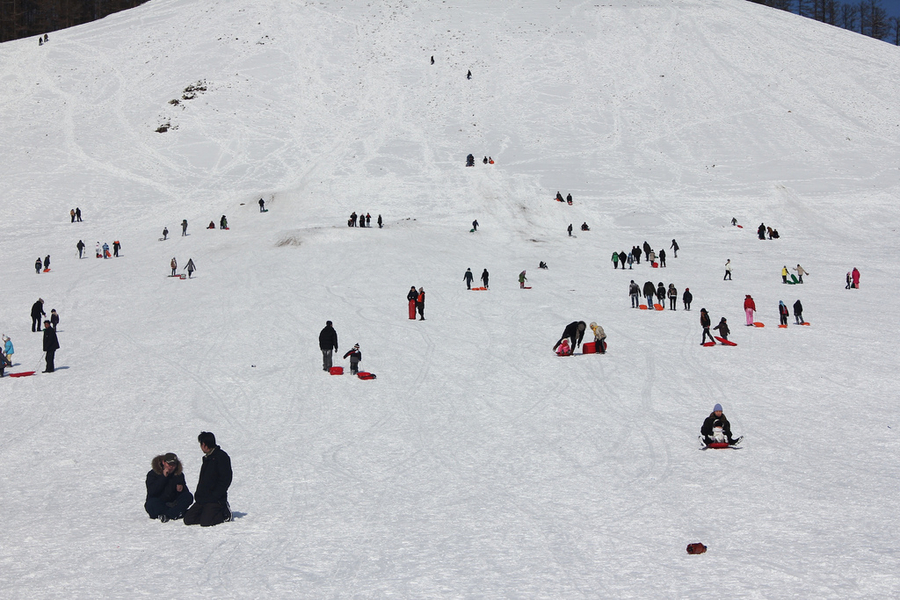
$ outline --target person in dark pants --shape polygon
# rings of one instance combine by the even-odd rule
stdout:
[[[685,288],[682,299],[684,306],[684,310],[690,310],[690,306],[693,298],[689,288]]]
[[[33,305],[31,309],[32,327],[32,332],[41,332],[41,317],[46,315],[43,309],[43,299],[39,298]]]
[[[468,290],[471,290],[471,285],[474,278],[474,276],[470,268],[467,268],[467,271],[465,273],[463,278],[466,284]]]
[[[666,267],[666,253],[664,249],[660,249],[659,256],[658,254],[659,260],[659,264],[660,268],[662,268]]]
[[[805,322],[802,315],[803,308],[800,300],[798,299],[793,306],[793,310],[796,324],[804,324]]]
[[[44,320],[43,343],[43,349],[46,354],[46,369],[42,372],[46,373],[50,373],[54,372],[55,368],[54,362],[56,350],[60,348],[56,332],[51,326],[51,322],[48,320]]]
[[[710,318],[705,308],[701,308],[700,315],[700,323],[703,330],[703,334],[701,342],[701,345],[705,343],[708,337],[710,342],[715,344],[715,340],[711,334],[710,329],[711,323]]]
[[[78,222],[82,222],[82,214],[80,208],[76,207],[75,211],[76,217],[76,221]]]
[[[643,294],[646,297],[647,307],[650,310],[653,306],[653,300],[656,290],[655,286],[653,285],[652,281],[647,281],[644,285],[642,290]]]
[[[727,319],[724,317],[722,317],[718,325],[712,329],[718,330],[721,338],[727,341],[730,330],[727,324]]]
[[[263,198],[260,198],[258,202],[259,206],[259,212],[265,212],[265,203]]]
[[[418,295],[416,299],[416,307],[418,312],[420,316],[420,320],[425,320],[424,314],[425,304],[425,295],[424,288],[420,287],[418,291]]]
[[[40,258],[41,257],[38,257],[35,262],[35,266],[36,274],[40,274],[42,269],[42,262]]]
[[[319,345],[323,355],[323,371],[330,371],[332,364],[332,353],[338,350],[338,337],[332,325],[332,321],[328,320],[325,327],[321,331],[319,337]]]
[[[672,239],[672,243],[670,247],[673,251],[673,254],[676,259],[677,257],[677,252],[679,249],[679,247],[675,239]]]
[[[204,454],[198,482],[195,492],[193,505],[185,512],[183,520],[185,525],[193,525],[198,524],[204,527],[213,526],[233,519],[227,496],[227,491],[232,482],[233,477],[230,456],[217,445],[214,434],[210,432],[201,432],[198,437],[201,450]]]
[[[356,375],[359,373],[359,363],[361,360],[361,352],[359,346],[359,344],[355,344],[348,352],[343,355],[343,359],[350,358],[350,370],[351,374]]]
[[[186,233],[188,225],[188,221],[184,218],[181,224],[182,230],[182,236],[186,236]]]
[[[701,427],[701,435],[704,443],[709,444],[719,441],[715,435],[714,428],[720,428],[722,434],[729,445],[735,445],[741,442],[744,437],[734,438],[732,436],[729,420],[724,415],[721,404],[715,404],[713,411],[705,420]]]
[[[85,247],[85,245],[82,240],[78,240],[80,241],[76,244],[77,251],[78,249],[79,259],[83,258],[83,251]]]
[[[58,314],[56,310],[52,309],[51,311],[50,320],[51,325],[55,331],[58,327],[58,324],[60,319]]]
[[[481,273],[481,279],[485,288],[488,289],[489,287],[489,274],[486,268],[483,271],[482,275]]]
[[[570,347],[573,353],[581,344],[588,325],[583,321],[576,321],[567,325],[560,339],[556,343],[553,348],[554,352],[563,340],[568,338],[571,342]]]
[[[115,240],[113,244],[113,253],[114,257],[118,257],[119,255],[119,251],[121,247],[121,243],[117,240]]]
[[[147,473],[146,480],[147,495],[144,507],[151,519],[159,519],[162,523],[174,519],[179,519],[193,502],[193,496],[187,487],[183,473],[183,466],[175,453],[168,453],[154,457],[151,462],[151,470]]]

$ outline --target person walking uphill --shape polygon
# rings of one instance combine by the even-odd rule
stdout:
[[[786,327],[788,323],[789,312],[786,306],[783,301],[779,301],[779,307],[778,305],[779,313],[780,325]]]
[[[724,317],[722,317],[718,325],[712,329],[718,330],[721,338],[727,341],[730,330],[727,324],[727,319]]]
[[[194,498],[194,503],[185,513],[183,519],[185,525],[193,525],[198,524],[202,527],[212,526],[232,520],[232,513],[228,501],[227,492],[233,480],[231,461],[229,455],[216,444],[216,438],[212,432],[201,432],[198,437],[200,448],[204,455]]]
[[[525,288],[524,284],[527,280],[526,273],[526,271],[524,270],[519,274],[518,279],[520,285],[520,289],[521,289]]]
[[[588,325],[583,321],[576,321],[567,325],[560,339],[556,343],[553,348],[555,352],[557,348],[567,337],[571,342],[570,346],[572,353],[580,346]]]
[[[39,298],[32,306],[31,310],[32,326],[32,332],[41,332],[41,317],[46,315],[43,309],[43,299]]]
[[[725,274],[723,278],[723,280],[731,280],[732,278],[732,267],[730,259],[727,259],[726,263],[725,264]]]
[[[475,275],[471,272],[471,268],[467,268],[463,278],[466,284],[468,290],[471,290],[471,285]]]
[[[44,320],[43,343],[43,350],[46,354],[46,367],[43,373],[52,373],[55,369],[54,361],[55,357],[55,352],[60,348],[55,328],[54,330],[49,320]]]
[[[484,272],[481,275],[481,280],[485,289],[489,289],[489,274],[486,268],[482,271]]]
[[[805,324],[805,320],[804,320],[802,315],[803,307],[799,298],[793,305],[793,310],[796,324]]]
[[[753,299],[750,294],[746,294],[743,306],[745,311],[746,319],[746,326],[753,326],[754,322],[754,312],[756,309],[755,303]]]
[[[656,292],[656,289],[652,281],[647,281],[643,286],[643,294],[646,298],[647,304],[647,308],[650,309],[653,307],[653,299]]]
[[[321,331],[319,335],[319,346],[323,355],[323,370],[327,372],[332,368],[332,354],[338,350],[338,340],[336,332],[333,327],[332,321],[328,320],[325,326]]]

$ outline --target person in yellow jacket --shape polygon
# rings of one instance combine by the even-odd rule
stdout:
[[[786,284],[788,283],[787,279],[789,274],[789,272],[786,266],[787,265],[784,265],[781,274],[782,275],[783,283]]]

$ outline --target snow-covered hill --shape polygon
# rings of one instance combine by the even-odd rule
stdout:
[[[38,376],[3,380],[0,410],[0,591],[9,598],[274,597],[684,598],[711,594],[745,598],[870,598],[900,594],[896,498],[900,482],[894,297],[897,279],[899,48],[741,0],[618,0],[614,2],[310,2],[267,0],[156,0],[89,25],[55,33],[43,47],[27,39],[0,45],[0,168],[3,271],[0,327],[16,344],[14,371],[38,370]],[[233,460],[232,523],[205,530],[149,520],[143,510],[145,473],[153,456],[172,450],[185,462],[188,485],[197,486],[200,430],[212,430]],[[316,336],[328,318],[336,324],[341,354],[358,342],[375,382],[323,374]],[[693,310],[650,312],[629,309],[629,280],[691,287]],[[557,358],[549,349],[572,320],[601,323],[610,338],[608,355]],[[29,307],[40,296],[61,315],[56,373],[42,374],[40,335],[29,331]],[[697,452],[699,425],[717,401],[745,441],[741,451]],[[667,269],[612,270],[609,256],[645,242],[669,252]],[[699,308],[730,322],[736,347],[700,347]],[[120,259],[76,259],[76,241],[121,243]],[[802,300],[810,327],[777,328],[777,304]],[[408,321],[405,295],[411,285],[426,288],[426,321]],[[461,278],[468,267],[492,274],[489,292],[468,292]],[[744,294],[754,295],[765,328],[742,327]],[[385,228],[347,228],[351,211],[383,216]],[[780,270],[801,263],[810,273],[803,286],[782,286]],[[167,279],[171,257],[199,267],[193,280]],[[753,234],[760,221],[779,230],[782,239],[760,242]],[[861,290],[844,290],[844,274],[855,266],[863,272]],[[36,276],[33,259],[49,254],[53,271]],[[702,557],[684,553],[694,540],[710,546]],[[557,191],[575,196],[572,206],[551,201]],[[525,269],[532,289],[520,291],[515,277]],[[727,258],[735,265],[733,282],[721,281]],[[226,214],[231,230],[206,230]],[[77,205],[85,222],[68,222]]]

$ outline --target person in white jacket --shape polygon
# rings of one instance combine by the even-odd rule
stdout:
[[[601,354],[605,353],[605,344],[604,342],[607,337],[602,327],[595,322],[590,322],[590,329],[593,331],[595,339],[595,352]]]
[[[802,284],[803,282],[803,276],[808,274],[799,263],[797,265],[793,270],[797,272],[798,276],[799,283]]]

